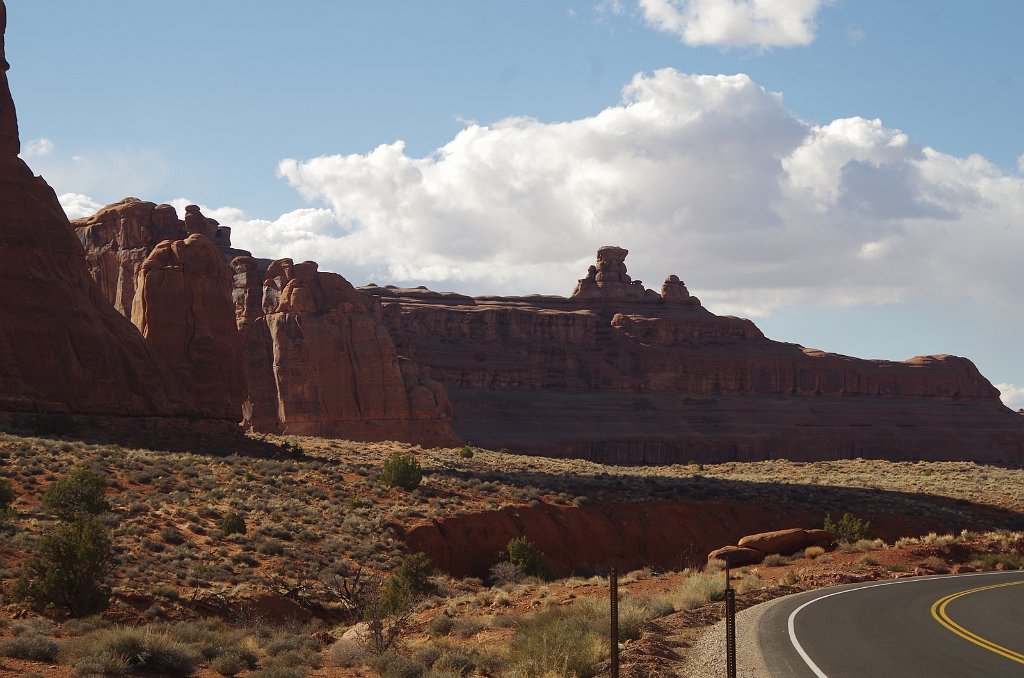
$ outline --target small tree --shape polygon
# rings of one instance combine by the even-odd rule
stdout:
[[[415,457],[409,454],[395,453],[383,463],[380,479],[383,484],[390,487],[399,487],[406,490],[412,490],[419,486],[422,480],[422,469]]]
[[[6,523],[15,513],[11,507],[15,496],[13,488],[9,481],[0,477],[0,527],[3,527]]]
[[[544,564],[544,555],[526,536],[520,536],[509,541],[505,551],[499,555],[499,560],[506,561],[513,564],[523,573],[529,576],[543,577],[547,574]]]
[[[20,577],[11,589],[16,598],[28,601],[37,612],[53,606],[66,608],[75,617],[87,616],[103,610],[107,605],[108,591],[102,583],[112,559],[111,542],[106,530],[95,518],[84,518],[62,526],[41,537],[32,556],[24,563]]]
[[[419,552],[405,557],[400,565],[395,570],[386,583],[383,598],[385,609],[392,613],[397,613],[409,606],[418,597],[432,593],[437,590],[437,586],[429,579],[433,573],[433,567],[425,553]]]
[[[825,518],[823,528],[827,531],[835,535],[836,543],[855,543],[863,539],[871,539],[871,525],[870,521],[865,521],[845,512],[838,522],[832,520],[830,514],[827,514]]]
[[[77,467],[66,476],[55,482],[44,494],[42,500],[42,508],[64,520],[76,520],[97,515],[110,510],[110,506],[105,497],[106,481],[103,475],[95,469],[84,467]]]

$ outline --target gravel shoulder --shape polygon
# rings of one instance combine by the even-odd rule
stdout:
[[[769,678],[770,674],[765,664],[758,640],[758,630],[761,618],[773,606],[783,601],[784,597],[768,601],[748,608],[737,613],[736,621],[737,651],[737,677],[742,678]],[[725,619],[701,630],[693,640],[691,647],[687,650],[685,660],[681,668],[681,674],[690,678],[721,678],[725,671],[726,643]]]

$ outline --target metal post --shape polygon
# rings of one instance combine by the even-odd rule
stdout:
[[[727,678],[736,678],[737,673],[736,660],[735,613],[736,615],[735,598],[735,592],[731,585],[728,561],[727,560],[725,569],[726,579],[725,602],[726,614],[726,634],[727,656]]]
[[[620,673],[619,671],[618,612],[618,584],[617,571],[615,567],[611,567],[609,576],[610,580],[610,642],[611,664],[611,678],[619,678]]]

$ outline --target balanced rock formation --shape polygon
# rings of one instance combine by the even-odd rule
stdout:
[[[749,320],[715,315],[700,305],[676,276],[668,277],[662,295],[629,278],[625,266],[626,249],[601,247],[597,261],[569,298],[548,296],[474,298],[419,289],[369,286],[360,289],[378,298],[400,354],[428,367],[433,377],[443,383],[457,415],[452,427],[461,438],[486,446],[541,454],[582,457],[611,463],[644,464],[783,458],[806,460],[857,457],[904,459],[969,459],[1016,464],[1024,463],[1024,419],[1003,406],[996,390],[968,359],[945,355],[916,357],[902,362],[857,359],[770,340]]]
[[[20,146],[16,114],[6,78],[7,65],[0,42],[0,249],[0,286],[5,291],[0,320],[0,410],[19,412],[65,412],[104,415],[148,415],[200,414],[189,395],[147,346],[135,326],[112,308],[89,273],[84,252],[53,191],[41,177],[35,177],[18,155]],[[0,1],[0,24],[6,29],[6,9]]]
[[[132,321],[139,329],[149,345],[176,371],[181,382],[187,385],[200,410],[208,417],[238,421],[246,392],[239,337],[235,329],[232,295],[233,274],[212,242],[206,235],[192,234],[184,240],[166,240],[157,245],[141,265],[132,307]]]
[[[273,261],[264,273],[251,257],[233,259],[235,316],[241,338],[250,393],[247,411],[248,423],[257,431],[346,438],[358,440],[403,440],[428,445],[451,445],[457,442],[448,425],[453,411],[441,384],[420,374],[420,368],[398,356],[387,328],[376,318],[372,299],[360,294],[339,274],[319,272],[316,262],[294,263],[290,258]]]

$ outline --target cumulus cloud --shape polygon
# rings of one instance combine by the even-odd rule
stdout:
[[[899,302],[984,302],[1009,314],[1017,305],[1018,253],[1024,250],[1024,178],[1004,173],[980,156],[953,157],[917,143],[878,120],[850,118],[813,126],[787,111],[780,95],[766,91],[746,76],[692,76],[665,69],[637,76],[624,88],[622,102],[583,119],[554,123],[527,118],[504,119],[492,125],[468,124],[448,143],[426,157],[411,157],[400,140],[364,153],[281,161],[278,173],[314,205],[271,220],[234,219],[234,242],[264,256],[311,258],[357,282],[417,284],[472,293],[569,293],[601,245],[617,244],[632,250],[627,263],[634,277],[657,289],[668,273],[679,274],[714,311],[760,316],[784,305],[810,303],[853,305]]]
[[[1012,384],[1004,383],[994,385],[1001,391],[1001,399],[1006,406],[1014,410],[1024,409],[1024,387],[1017,386]]]
[[[21,154],[22,158],[27,159],[46,156],[52,153],[54,149],[54,143],[48,138],[44,137],[27,141],[22,146]]]
[[[78,193],[65,193],[58,196],[58,200],[70,220],[93,215],[104,206],[86,195]]]
[[[638,0],[645,21],[655,29],[674,34],[684,43],[691,46],[715,45],[722,46],[787,47],[810,44],[815,36],[815,18],[825,0]]]

